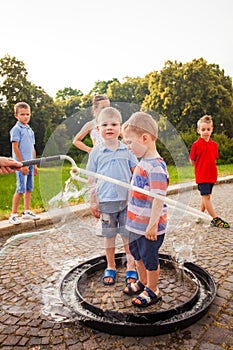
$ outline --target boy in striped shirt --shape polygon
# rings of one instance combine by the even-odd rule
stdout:
[[[157,285],[160,271],[159,258],[158,252],[164,240],[165,233],[167,222],[167,208],[161,199],[142,194],[134,190],[130,190],[129,197],[126,227],[130,233],[130,250],[135,260],[139,278],[135,283],[128,284],[124,290],[124,293],[130,295],[141,293],[132,299],[133,305],[140,307],[145,307],[155,303],[162,299]],[[141,112],[135,112],[124,125],[123,132],[124,140],[131,152],[141,159],[134,171],[131,183],[133,185],[155,194],[165,196],[169,181],[169,177],[165,163],[158,153],[156,147],[156,141],[158,137],[158,127],[156,122],[149,114]]]

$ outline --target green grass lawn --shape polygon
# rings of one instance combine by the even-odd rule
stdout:
[[[70,173],[70,165],[66,165],[62,167],[40,168],[39,175],[35,177],[35,187],[32,194],[31,205],[31,209],[35,212],[40,212],[45,211],[48,200],[50,199],[60,192],[64,186],[65,181],[68,180]],[[15,187],[16,183],[15,178],[15,174],[10,174],[6,176],[0,174],[0,180],[1,184],[0,189],[0,220],[8,218],[11,212],[12,202],[12,198],[15,191]],[[170,177],[170,184],[173,184],[190,181],[194,181],[194,171],[192,165],[185,167],[168,166],[168,169]],[[219,177],[230,175],[233,175],[233,163],[228,165],[218,165]],[[23,211],[23,198],[18,211]],[[72,202],[76,203],[79,201],[74,201]]]

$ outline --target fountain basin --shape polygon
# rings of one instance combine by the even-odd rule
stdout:
[[[161,302],[143,309],[132,306],[131,301],[132,297],[126,296],[122,291],[125,285],[124,281],[125,267],[125,253],[119,253],[115,256],[117,268],[117,280],[114,286],[103,286],[101,280],[103,272],[106,267],[106,260],[105,256],[96,257],[76,266],[65,275],[60,285],[60,295],[63,302],[77,317],[77,320],[94,329],[104,332],[125,336],[153,336],[168,333],[185,328],[199,320],[208,310],[216,295],[216,286],[214,281],[208,272],[196,264],[189,262],[184,263],[184,269],[181,269],[179,265],[173,260],[171,256],[164,254],[159,255],[161,270],[159,283],[159,287],[163,298]]]

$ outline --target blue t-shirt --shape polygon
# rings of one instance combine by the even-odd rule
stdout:
[[[130,183],[132,174],[130,169],[136,166],[138,162],[136,156],[132,154],[124,144],[119,141],[119,147],[113,151],[105,147],[104,143],[95,147],[94,147],[89,156],[87,166],[87,170],[96,173],[100,174],[119,180],[123,182]],[[128,196],[128,189],[119,185],[106,181],[98,179],[97,182],[97,193],[99,202],[122,201],[127,200]]]
[[[35,138],[33,130],[31,129],[29,125],[24,125],[18,121],[15,125],[10,131],[10,141],[13,142],[18,142],[19,149],[23,160],[27,160],[34,159],[34,152]],[[12,148],[12,155],[13,159],[18,160],[14,152],[13,147]]]

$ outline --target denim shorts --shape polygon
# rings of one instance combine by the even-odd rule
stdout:
[[[127,229],[126,231],[125,224],[126,222],[127,208],[126,208],[121,211],[113,213],[105,213],[101,212],[100,218],[102,225],[102,233],[103,237],[107,237],[110,238],[114,237],[119,233],[120,235],[128,237],[129,233]]]
[[[143,235],[141,235],[130,232],[129,237],[129,242],[130,240],[129,247],[130,251],[133,256],[135,260],[142,260],[143,264],[144,264],[146,269],[150,271],[157,270],[159,265],[159,256],[158,252],[164,240],[165,234],[159,235],[157,236],[157,240],[153,241],[154,240],[149,240]]]
[[[199,190],[201,195],[203,196],[204,195],[208,195],[212,193],[212,188],[213,190],[214,183],[202,183],[198,184],[198,190]]]
[[[29,166],[29,173],[28,175],[24,175],[23,176],[22,171],[16,171],[16,177],[17,181],[16,188],[16,193],[19,193],[32,192],[34,188],[34,166]]]

